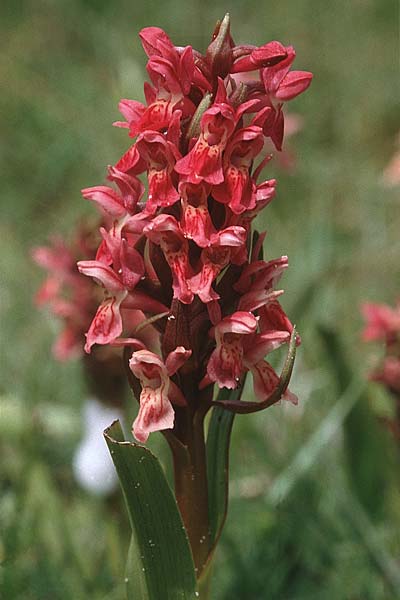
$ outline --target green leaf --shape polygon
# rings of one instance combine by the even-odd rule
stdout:
[[[125,441],[119,422],[115,421],[104,433],[105,438],[120,479],[128,511],[132,529],[132,538],[128,556],[126,578],[128,600],[183,600],[196,598],[196,580],[191,552],[185,529],[173,495],[158,460],[147,448]]]
[[[208,481],[209,511],[211,535],[211,540],[214,547],[218,541],[226,518],[228,503],[229,465],[229,450],[231,434],[235,414],[225,409],[221,406],[214,406],[212,411],[207,438],[207,467]],[[243,384],[234,390],[229,390],[224,388],[218,393],[218,401],[231,400],[240,401],[244,385],[244,380]]]

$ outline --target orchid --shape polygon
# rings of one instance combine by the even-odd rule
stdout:
[[[277,299],[283,292],[274,288],[289,263],[287,257],[265,261],[262,257],[262,244],[266,234],[253,231],[253,220],[275,197],[276,180],[258,181],[270,158],[262,152],[268,140],[281,150],[284,130],[283,104],[307,90],[313,75],[306,71],[290,71],[296,53],[275,40],[262,46],[236,45],[231,37],[229,15],[217,24],[211,42],[203,54],[189,46],[177,48],[164,31],[155,27],[146,28],[139,34],[148,59],[147,69],[151,82],[144,85],[146,104],[124,98],[118,107],[126,120],[114,124],[128,130],[132,144],[109,171],[108,179],[114,187],[102,185],[83,189],[83,196],[96,204],[109,223],[101,229],[102,240],[95,258],[78,262],[79,271],[99,283],[105,294],[87,333],[86,353],[96,344],[122,346],[130,384],[140,408],[132,428],[135,439],[144,444],[152,432],[161,431],[169,443],[174,459],[175,492],[199,578],[215,546],[208,520],[207,476],[203,421],[208,411],[255,412],[284,399],[296,404],[297,398],[287,389],[293,365],[295,348],[301,340]],[[288,357],[280,377],[264,357],[284,344],[288,347]],[[252,375],[256,402],[240,400],[247,373]],[[124,326],[123,312],[139,308],[143,314],[143,323]],[[158,343],[151,349],[137,339],[137,330],[146,330]],[[229,393],[214,399],[214,387]],[[249,72],[254,72],[257,79],[249,79]]]

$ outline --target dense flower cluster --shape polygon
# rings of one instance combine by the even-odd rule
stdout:
[[[109,229],[101,228],[102,240],[95,259],[78,262],[80,272],[95,279],[105,290],[105,295],[87,334],[86,352],[95,344],[119,344],[131,347],[130,370],[141,387],[139,414],[132,428],[138,441],[145,441],[151,431],[179,428],[175,418],[181,407],[195,407],[200,393],[215,383],[220,387],[237,388],[247,370],[253,373],[255,395],[262,401],[269,397],[277,386],[278,376],[263,357],[289,340],[293,328],[277,299],[283,292],[274,288],[288,264],[287,257],[266,261],[261,258],[264,235],[252,234],[252,220],[275,196],[275,180],[258,181],[269,156],[254,164],[268,138],[280,151],[284,132],[283,105],[309,87],[312,75],[308,72],[290,70],[295,57],[294,49],[273,41],[260,47],[235,45],[230,35],[229,17],[218,24],[205,55],[189,47],[175,47],[164,31],[155,27],[146,28],[139,34],[148,59],[147,69],[151,82],[144,86],[146,104],[127,99],[120,101],[120,110],[126,121],[114,123],[128,130],[134,142],[116,164],[109,168],[108,179],[115,187],[101,185],[83,190],[83,197],[92,201],[113,221]],[[150,348],[135,338],[137,329],[124,333],[120,311],[140,308],[148,319],[143,325],[157,332],[157,342]],[[287,390],[286,398],[296,400]]]
[[[387,388],[391,392],[400,399],[400,301],[395,308],[382,304],[367,303],[363,305],[362,309],[366,324],[363,334],[364,341],[379,341],[384,343],[385,347],[385,354],[382,363],[379,368],[373,371],[371,378],[376,381],[383,383]]]

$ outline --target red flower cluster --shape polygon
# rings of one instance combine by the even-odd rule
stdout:
[[[235,45],[230,35],[229,18],[225,17],[215,30],[212,41],[204,55],[190,47],[175,47],[165,32],[155,27],[145,28],[140,34],[144,49],[149,58],[147,68],[152,84],[145,83],[146,104],[131,100],[121,100],[120,110],[126,120],[115,125],[127,128],[135,142],[109,171],[108,179],[117,187],[99,186],[83,190],[84,197],[95,202],[114,222],[109,230],[101,229],[102,241],[95,260],[78,262],[80,272],[92,277],[105,288],[105,295],[87,334],[86,351],[94,344],[120,343],[135,348],[130,363],[132,374],[141,385],[140,410],[134,425],[134,436],[144,442],[151,431],[174,428],[174,407],[195,405],[200,391],[215,382],[220,387],[235,388],[248,370],[253,373],[255,394],[264,401],[276,388],[278,377],[264,358],[266,354],[289,340],[293,328],[277,299],[282,292],[273,290],[288,263],[286,257],[266,262],[260,258],[263,235],[252,234],[251,222],[275,195],[275,180],[257,181],[268,159],[254,167],[268,137],[280,150],[284,131],[283,103],[303,92],[311,83],[312,73],[290,70],[295,57],[294,49],[273,41],[261,47]],[[136,339],[134,330],[129,339],[122,339],[121,309],[141,308],[148,317],[147,325],[159,333],[159,342],[152,352]],[[248,72],[255,72],[255,79],[249,78]]]

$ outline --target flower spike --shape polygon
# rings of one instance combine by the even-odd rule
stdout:
[[[276,179],[258,180],[262,170],[271,167],[268,145],[281,149],[284,131],[284,105],[309,87],[313,75],[305,71],[290,71],[296,55],[294,49],[274,40],[259,46],[234,44],[229,13],[217,24],[208,47],[203,54],[189,46],[178,46],[158,27],[147,27],[139,33],[147,59],[148,80],[144,87],[144,102],[123,98],[118,107],[125,121],[115,123],[127,131],[131,143],[124,154],[108,171],[108,184],[83,189],[83,196],[95,204],[102,214],[101,241],[95,260],[79,261],[79,272],[94,279],[104,289],[104,297],[87,332],[86,351],[96,344],[118,345],[131,353],[129,375],[136,383],[132,386],[140,400],[140,410],[133,429],[136,439],[144,442],[152,431],[163,431],[185,445],[185,407],[189,406],[193,415],[210,409],[212,385],[235,392],[246,374],[251,372],[257,402],[235,403],[227,398],[220,406],[242,413],[264,409],[283,397],[294,402],[295,398],[287,389],[295,354],[294,344],[301,342],[278,300],[283,291],[276,286],[288,264],[287,257],[262,261],[263,234],[257,237],[253,232],[253,220],[275,197]],[[279,378],[264,356],[289,343],[287,365]],[[124,314],[140,310],[144,324],[127,323]],[[151,334],[152,349],[137,339],[138,332]]]

